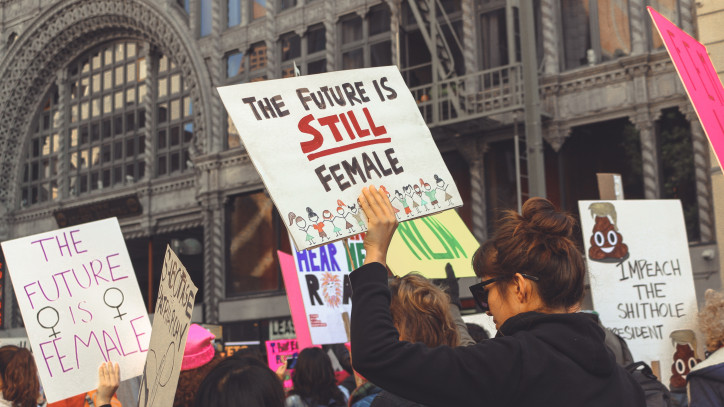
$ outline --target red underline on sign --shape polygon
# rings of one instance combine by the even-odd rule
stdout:
[[[351,144],[339,147],[329,149],[314,153],[307,156],[309,161],[326,156],[366,146],[370,145],[383,143],[387,143],[391,142],[391,138],[387,138],[375,139]]]

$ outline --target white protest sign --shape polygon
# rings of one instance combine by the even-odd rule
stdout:
[[[314,247],[366,231],[366,220],[356,201],[364,185],[384,186],[401,221],[424,216],[462,205],[462,200],[412,96],[397,68],[392,66],[345,71],[220,87],[218,91],[249,155],[287,226],[298,249]]]
[[[614,201],[578,201],[594,308],[599,314],[602,323],[626,340],[635,360],[660,362],[661,380],[664,384],[680,387],[685,384],[684,376],[698,357],[696,342],[682,339],[693,335],[696,328],[697,305],[686,231],[680,200],[618,200]],[[681,368],[681,373],[672,375],[672,365],[674,369]],[[699,338],[699,344],[703,343],[703,338]]]
[[[167,245],[159,286],[159,290],[154,317],[153,328],[139,394],[139,407],[172,407],[178,383],[184,351],[194,305],[195,296],[198,290],[187,271],[175,253]]]
[[[282,270],[290,306],[295,323],[296,336],[305,347],[307,338],[311,338],[311,344],[318,345],[348,342],[342,313],[351,314],[351,288],[348,276],[351,271],[362,265],[365,255],[361,235],[348,240],[350,251],[348,256],[342,240],[309,250],[293,251],[294,268],[284,265]],[[286,283],[291,279],[298,280],[299,293],[289,292],[295,285]],[[298,317],[294,315],[304,315],[303,319]]]
[[[151,327],[138,284],[117,219],[112,218],[39,234],[1,243],[8,269],[41,379],[49,402],[55,402],[96,388],[99,364],[109,360],[119,363],[123,380],[140,375],[143,369],[150,337]]]

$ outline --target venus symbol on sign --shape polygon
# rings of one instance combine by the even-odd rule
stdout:
[[[56,332],[54,328],[59,322],[59,314],[57,310],[50,306],[46,306],[38,311],[36,318],[40,326],[46,329],[50,329],[53,333],[48,336],[55,338],[60,334],[60,332]],[[45,321],[41,322],[41,315],[41,314],[45,314],[42,318]],[[53,314],[53,312],[56,315],[53,317],[48,316]],[[47,310],[52,310],[52,312],[43,312]],[[43,323],[46,321],[47,325]],[[55,322],[49,322],[54,321]]]
[[[121,319],[127,313],[121,313],[120,308],[124,301],[124,296],[121,290],[115,287],[111,287],[106,290],[103,297],[104,302],[108,307],[117,309],[118,316],[113,317]],[[109,300],[113,302],[109,304]]]

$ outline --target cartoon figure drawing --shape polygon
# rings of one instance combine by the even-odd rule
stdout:
[[[341,231],[342,229],[336,225],[334,221],[337,217],[333,217],[331,211],[327,210],[323,210],[323,218],[325,222],[327,222],[331,223],[333,227],[333,231],[336,235],[336,237],[342,236],[341,235]]]
[[[618,262],[627,259],[629,256],[628,246],[623,243],[623,236],[618,232],[617,225],[617,217],[615,208],[613,204],[608,202],[598,202],[590,205],[589,209],[595,222],[590,240],[591,246],[589,250],[588,255],[591,260],[602,262]]]
[[[310,226],[308,226],[305,220],[301,217],[296,215],[291,211],[288,216],[289,220],[289,226],[296,222],[297,227],[302,231],[306,233],[305,241],[315,245],[314,238],[309,232]]]
[[[398,191],[400,190],[395,190],[395,194],[396,198],[400,201],[403,207],[405,213],[409,218],[411,215],[411,210],[407,201],[407,200],[403,194]]]
[[[434,176],[437,188],[446,193],[445,194],[444,197],[444,201],[448,203],[448,207],[453,205],[452,196],[446,190],[448,186],[436,173]]]
[[[358,204],[356,203],[350,206],[347,206],[352,216],[357,222],[361,230],[361,231],[365,231],[366,229],[365,223],[363,219],[363,215],[359,210]]]
[[[323,300],[324,298],[324,304],[332,308],[336,308],[340,306],[343,298],[342,282],[339,275],[329,272],[325,272],[322,276],[322,281],[321,281]]]
[[[440,208],[436,197],[436,193],[437,189],[432,189],[429,183],[425,183],[421,177],[420,182],[420,184],[423,189],[424,187],[424,192],[428,197],[433,208]]]
[[[400,211],[395,204],[395,201],[398,199],[396,197],[392,197],[385,187],[386,186],[380,186],[380,190],[384,192],[387,196],[391,203],[395,214],[399,221],[400,217],[399,213]]]
[[[416,210],[416,213],[420,213],[419,205],[416,200],[415,198],[413,189],[411,185],[406,185],[408,186],[403,186],[403,193],[408,196],[410,200],[412,203],[412,208]]]
[[[673,356],[673,362],[671,368],[672,375],[670,379],[670,390],[686,388],[686,377],[691,371],[701,360],[697,356],[696,351],[697,347],[696,336],[692,330],[688,329],[682,330],[676,330],[671,332],[670,337],[672,340],[672,344],[675,348],[675,352]]]
[[[337,201],[338,206],[337,209],[338,217],[345,220],[345,228],[347,229],[348,233],[352,233],[354,230],[354,228],[347,218],[346,205],[340,200]]]
[[[415,184],[413,188],[415,193],[418,197],[420,200],[420,205],[424,206],[426,212],[428,210],[427,205],[428,204],[425,200],[420,186],[421,185]]]
[[[306,207],[308,219],[312,222],[312,227],[317,231],[322,243],[326,237],[328,241],[329,238],[324,230],[324,221],[318,223],[319,217],[310,207]]]

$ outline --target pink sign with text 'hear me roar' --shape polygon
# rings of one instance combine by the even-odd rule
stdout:
[[[679,28],[652,8],[648,7],[649,12],[683,83],[718,159],[720,166],[724,157],[724,89],[709,56],[705,46]]]

